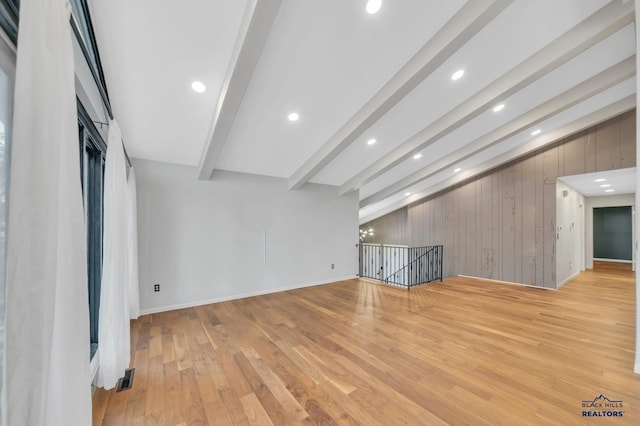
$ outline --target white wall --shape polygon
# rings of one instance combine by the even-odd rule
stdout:
[[[634,206],[631,211],[635,211],[635,194],[623,194],[619,195],[591,197],[585,198],[586,206],[585,214],[586,212],[586,268],[593,269],[593,208],[605,207]],[[635,266],[636,254],[635,249],[633,252],[633,261]]]
[[[585,200],[583,195],[562,181],[557,180],[556,185],[556,222],[557,230],[556,253],[556,287],[559,288],[566,283],[579,274],[584,268],[583,262],[584,258],[584,210]]]
[[[232,172],[217,171],[213,181],[197,181],[196,167],[133,159],[137,179],[140,292],[141,310],[147,313],[271,292],[356,277],[357,271],[358,213],[358,194],[339,196],[337,187],[310,184],[297,191],[288,191],[287,180]],[[160,284],[161,292],[153,292],[153,284]]]

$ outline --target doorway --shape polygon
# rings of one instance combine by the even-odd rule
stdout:
[[[616,207],[598,207],[593,209],[593,256],[594,260],[616,261],[632,263],[633,254],[632,213],[632,206],[620,206]]]

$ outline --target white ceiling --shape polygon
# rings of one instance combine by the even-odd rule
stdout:
[[[309,2],[296,0],[241,1],[201,0],[170,2],[112,0],[108,2],[89,1],[111,100],[130,156],[197,166],[201,177],[216,179],[211,170],[219,169],[287,178],[292,189],[309,182],[338,185],[342,194],[359,189],[362,222],[379,216],[555,140],[635,107],[635,44],[633,2],[596,0],[449,0],[383,0],[381,10],[375,16],[365,13],[366,0]],[[208,89],[203,95],[190,90],[192,80],[204,81]],[[466,72],[459,81],[451,81],[450,75],[460,68]],[[294,111],[301,115],[297,122],[288,122],[287,115]],[[490,109],[500,102],[506,107],[496,114]],[[542,129],[541,135],[530,136],[533,129]],[[373,137],[378,141],[371,147],[365,142]],[[259,9],[268,2],[272,10]]]
[[[145,0],[112,0],[106,1],[88,0],[114,115],[119,122],[129,156],[189,165],[198,164],[211,119],[214,112],[246,5],[247,0],[191,0],[184,2]],[[207,90],[203,95],[192,91],[191,84],[195,79],[207,85]]]
[[[636,168],[631,168],[584,174],[561,177],[559,179],[587,197],[626,194],[636,193]],[[612,189],[613,191],[605,192]]]

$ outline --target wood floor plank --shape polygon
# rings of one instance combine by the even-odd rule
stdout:
[[[92,423],[95,425],[102,425],[108,405],[108,403],[111,393],[101,388],[97,388],[93,394],[92,405]]]
[[[266,411],[275,425],[286,424],[287,420],[287,415],[283,408],[262,380],[248,360],[243,354],[237,352],[234,357],[245,378],[250,385],[254,394],[255,394],[259,401]]]
[[[227,412],[221,400],[216,387],[210,367],[210,361],[207,359],[202,359],[195,362],[194,366],[196,373],[195,378],[207,421],[205,424],[210,425],[221,425],[230,423]],[[213,354],[213,349],[210,347],[205,347],[205,349],[210,349],[209,354]]]
[[[182,418],[185,419],[188,425],[207,425],[207,416],[197,382],[195,369],[189,368],[180,372],[180,377],[182,393],[180,400],[183,401],[180,405],[182,413]]]
[[[299,421],[305,418],[309,415],[296,399],[291,394],[281,380],[273,371],[269,366],[264,363],[262,359],[258,359],[249,361],[268,388],[281,405],[288,418]]]
[[[240,398],[243,407],[249,421],[251,425],[264,426],[273,425],[273,423],[266,412],[264,408],[254,393],[250,393]]]
[[[596,424],[605,419],[582,417],[582,403],[603,395],[623,402],[623,416],[615,419],[617,425],[638,424],[640,417],[640,376],[633,374],[635,338],[635,286],[633,274],[624,268],[602,265],[600,270],[588,270],[556,292],[457,276],[408,291],[363,280],[354,280],[144,316],[132,322],[132,365],[136,370],[133,388],[123,392],[97,390],[94,396],[93,425],[334,424],[426,424],[431,425]]]

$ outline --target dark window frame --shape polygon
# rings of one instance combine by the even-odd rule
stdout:
[[[71,26],[83,52],[85,58],[100,93],[101,98],[110,118],[113,117],[105,79],[91,17],[89,11],[89,7],[86,0],[71,0],[72,9]]]
[[[110,119],[113,116],[103,70],[88,5],[86,0],[72,0],[70,3],[72,7],[72,14],[70,22],[75,36],[78,41],[86,61],[88,65]],[[0,25],[13,43],[17,46],[20,0],[0,0]]]
[[[81,178],[86,221],[87,245],[87,262],[90,330],[91,358],[95,353],[98,343],[98,331],[103,252],[103,223],[104,169],[107,146],[81,102],[77,99],[78,112],[79,148],[81,171]]]
[[[13,43],[17,44],[19,9],[19,0],[0,0],[0,25]]]

